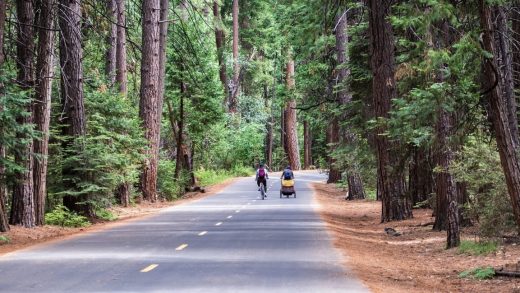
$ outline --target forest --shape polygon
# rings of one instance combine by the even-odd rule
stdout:
[[[58,217],[69,217],[69,225],[107,216],[107,207],[176,199],[223,177],[250,176],[260,162],[277,171],[289,165],[294,169],[325,169],[329,182],[347,188],[347,200],[372,199],[381,202],[381,223],[411,219],[415,208],[431,208],[435,219],[433,230],[446,231],[446,248],[459,247],[461,228],[476,224],[480,237],[517,237],[520,226],[520,146],[518,102],[520,87],[520,1],[484,0],[368,0],[362,1],[340,0],[228,0],[0,0],[0,231],[7,232],[12,224],[29,228],[56,223]]]

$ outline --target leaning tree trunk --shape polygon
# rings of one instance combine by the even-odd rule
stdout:
[[[27,141],[27,144],[15,151],[15,162],[25,170],[16,173],[16,182],[14,186],[11,210],[10,223],[14,225],[22,225],[25,227],[31,227],[35,226],[35,222],[33,188],[33,167],[34,159],[32,153],[34,152],[32,139],[26,134],[22,133],[17,133],[17,139],[20,141]],[[33,56],[35,47],[34,42],[34,23],[35,17],[33,4],[31,0],[16,1],[18,21],[17,26],[17,62],[18,70],[17,81],[21,88],[28,91],[34,87],[34,65]],[[33,105],[30,101],[24,110],[29,114],[17,117],[17,121],[23,128],[33,123]]]
[[[497,7],[493,9],[494,15],[494,29],[496,33],[494,35],[495,47],[497,51],[496,60],[500,78],[500,82],[502,86],[502,96],[506,103],[509,128],[512,136],[515,148],[519,148],[519,136],[517,114],[517,104],[514,91],[513,68],[513,61],[511,48],[511,41],[512,35],[508,26],[508,20],[505,7]],[[518,46],[518,44],[512,44],[514,46]]]
[[[350,74],[350,70],[345,66],[348,62],[347,46],[348,42],[347,23],[348,14],[346,12],[340,16],[337,22],[336,35],[336,46],[337,60],[339,68],[337,69],[338,75],[338,84],[345,84]],[[347,171],[348,193],[347,199],[365,199],[365,193],[361,176],[358,170],[357,164],[353,164],[352,166],[348,166]],[[340,126],[340,141],[342,145],[347,145],[352,147],[356,147],[356,139],[351,129],[347,126]],[[352,103],[352,93],[347,89],[342,89],[338,94],[338,98],[341,105],[346,106]],[[344,113],[341,116],[341,120],[346,121],[349,117],[349,113]]]
[[[293,170],[298,170],[301,168],[299,147],[298,138],[297,126],[296,103],[295,99],[291,98],[286,104],[285,131],[286,129],[286,141],[287,153],[289,164]],[[294,73],[294,62],[292,59],[288,61],[286,70],[287,78],[286,82],[288,91],[293,91],[295,86]]]
[[[216,43],[217,55],[219,67],[219,77],[224,89],[226,102],[226,107],[228,106],[229,92],[228,82],[227,79],[226,66],[224,58],[225,33],[223,29],[223,26],[219,9],[218,1],[213,1],[213,15],[215,35]]]
[[[7,193],[6,195],[7,189],[5,183],[5,167],[2,162],[5,158],[5,148],[0,142],[0,232],[6,232],[10,230],[7,213],[6,204],[5,204]],[[4,31],[5,27],[6,7],[6,1],[1,1],[0,4],[0,74],[3,74],[3,65],[5,58],[3,52],[4,46]],[[4,95],[4,85],[0,80],[0,95]],[[0,103],[0,114],[3,110],[2,106]],[[0,132],[2,127],[0,124]]]
[[[492,117],[502,168],[503,168],[515,218],[517,225],[520,231],[520,167],[518,151],[515,146],[508,119],[508,114],[507,103],[502,97],[502,87],[496,61],[497,51],[495,47],[494,38],[495,31],[492,23],[493,19],[492,10],[484,0],[480,0],[479,4],[481,28],[483,32],[483,48],[495,57],[486,58],[484,66],[484,75],[487,82],[485,89],[491,89],[487,97],[492,113]]]
[[[142,121],[145,132],[145,138],[148,142],[148,148],[146,151],[147,159],[144,164],[140,182],[142,192],[144,200],[156,201],[157,197],[157,173],[159,150],[159,128],[160,126],[159,115],[160,96],[161,92],[159,88],[160,65],[160,30],[159,26],[160,12],[160,0],[144,0],[142,4],[143,17],[142,24],[143,28],[142,39],[141,82],[140,97],[140,109],[139,114]]]
[[[79,155],[82,151],[81,142],[77,142],[79,138],[85,136],[86,132],[86,120],[84,104],[82,59],[83,57],[81,32],[81,1],[60,0],[58,17],[60,29],[60,53],[61,79],[61,90],[63,113],[63,117],[61,121],[63,125],[63,134],[69,138],[63,148],[73,148],[73,155]],[[94,217],[95,215],[92,205],[88,203],[88,195],[79,196],[69,195],[64,197],[63,201],[65,206],[71,210],[78,212],[89,217]],[[80,171],[75,170],[75,166],[68,165],[64,167],[62,171],[64,178],[67,178],[65,184],[67,188],[76,192],[81,188],[75,184],[76,179],[88,176]]]
[[[230,88],[230,97],[228,102],[229,108],[229,113],[234,113],[237,111],[240,82],[239,78],[240,78],[239,50],[239,0],[233,0],[233,8],[232,12],[233,18],[233,42],[232,47],[234,68],[233,73],[233,79]]]
[[[373,78],[373,95],[375,110],[375,114],[377,118],[388,118],[391,107],[391,100],[397,96],[395,77],[395,59],[394,55],[395,47],[392,27],[388,19],[393,1],[389,0],[369,0],[369,23],[372,53],[371,58],[371,63]],[[399,145],[395,142],[390,142],[388,138],[382,134],[386,132],[386,127],[380,125],[376,130],[376,138],[378,169],[378,176],[381,181],[380,189],[382,200],[382,222],[407,219],[412,217],[411,201],[407,197],[405,185],[404,170],[399,161],[398,151]]]
[[[105,57],[105,73],[108,80],[111,86],[115,84],[116,70],[116,56],[117,22],[117,7],[116,0],[106,0],[106,7],[107,15],[109,19],[109,32],[107,38],[107,49]]]
[[[45,206],[45,202],[47,191],[47,163],[51,104],[52,82],[54,75],[54,5],[54,0],[42,0],[40,3],[40,14],[38,32],[38,52],[36,68],[36,86],[34,104],[34,121],[36,129],[42,134],[41,140],[34,140],[34,152],[40,157],[34,161],[34,196],[36,225],[44,225]]]

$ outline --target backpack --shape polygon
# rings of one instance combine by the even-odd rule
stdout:
[[[284,179],[287,180],[288,180],[292,179],[291,172],[290,170],[285,170],[284,173]]]
[[[266,175],[265,169],[264,168],[260,168],[258,172],[258,177],[260,178],[264,178]]]

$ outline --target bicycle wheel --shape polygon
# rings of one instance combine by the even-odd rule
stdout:
[[[265,198],[265,187],[263,183],[261,183],[260,186],[261,199],[264,200]]]

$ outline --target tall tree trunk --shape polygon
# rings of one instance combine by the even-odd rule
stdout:
[[[78,152],[82,151],[79,146],[74,146],[76,140],[86,134],[86,120],[84,104],[82,58],[83,58],[81,28],[81,21],[82,13],[80,0],[73,1],[65,0],[60,0],[58,16],[60,31],[60,65],[62,70],[61,75],[61,91],[63,112],[64,114],[61,123],[64,125],[62,134],[70,138],[64,145],[65,148],[72,147]],[[88,199],[86,195],[80,196],[74,196],[70,195],[64,197],[63,201],[65,206],[71,210],[78,212],[86,216],[91,217],[95,215],[91,204],[85,203]],[[86,175],[74,170],[74,166],[67,166],[62,170],[64,178],[68,178],[65,184],[68,189],[76,189],[75,183],[73,178],[82,178]]]
[[[125,97],[127,96],[127,64],[126,60],[127,56],[126,47],[126,17],[125,0],[116,0],[117,26],[116,54],[116,82],[118,85],[120,93]]]
[[[502,85],[500,82],[500,78],[496,60],[497,52],[494,41],[495,37],[494,34],[492,9],[486,4],[484,0],[480,0],[479,3],[481,28],[483,32],[483,45],[485,50],[491,53],[494,57],[485,59],[484,70],[484,75],[488,84],[485,85],[485,89],[492,89],[487,96],[491,109],[493,122],[502,168],[503,168],[515,218],[517,225],[520,231],[520,166],[519,162],[518,151],[515,146],[508,119],[507,101],[502,98]]]
[[[312,145],[311,130],[309,123],[306,119],[304,122],[304,169],[309,169],[312,164],[312,158],[311,149]]]
[[[338,75],[338,84],[345,84],[350,74],[350,70],[345,66],[348,62],[348,53],[347,51],[348,35],[347,31],[348,17],[347,11],[344,14],[340,15],[338,20],[335,34],[336,36],[336,45],[337,61],[339,68],[337,69]],[[348,194],[347,199],[365,199],[365,193],[361,176],[358,170],[357,164],[351,165],[347,169]],[[341,144],[353,147],[356,147],[356,139],[350,128],[347,126],[340,126],[340,140]],[[338,94],[340,104],[344,106],[351,104],[352,100],[352,93],[347,89],[342,89]],[[350,118],[348,113],[344,112],[341,116],[341,120],[344,121]]]
[[[238,101],[237,101],[239,93],[240,82],[239,78],[240,78],[239,50],[239,0],[233,0],[233,13],[232,11],[233,19],[233,42],[232,47],[234,68],[233,75],[233,79],[230,88],[231,92],[229,102],[229,112],[234,113],[237,111]]]
[[[116,56],[117,22],[117,9],[116,0],[106,0],[107,15],[109,18],[109,32],[107,38],[107,49],[105,59],[105,73],[108,80],[111,86],[115,84],[116,76]]]
[[[159,107],[161,104],[160,100],[161,91],[159,87],[160,69],[160,30],[159,26],[160,12],[160,0],[143,0],[142,6],[143,16],[142,24],[143,28],[142,39],[141,82],[140,96],[140,108],[139,115],[143,122],[143,127],[145,130],[145,138],[148,142],[148,148],[146,152],[147,157],[141,177],[140,185],[144,200],[156,201],[157,197],[157,173],[159,149],[159,145],[160,111]]]
[[[285,123],[286,115],[286,110],[284,104],[281,108],[280,119],[280,144],[281,148],[285,154],[287,153],[286,144],[286,127]]]
[[[520,0],[515,0],[512,5],[511,12],[511,36],[512,42],[511,46],[512,52],[512,64],[514,88],[516,91],[520,90],[520,29]]]
[[[273,144],[273,129],[274,121],[272,113],[273,112],[269,110],[269,112],[270,116],[266,126],[267,130],[265,142],[265,157],[267,165],[270,167],[272,166]],[[269,99],[269,95],[268,88],[267,84],[264,84],[264,97],[265,107],[267,110],[270,106]]]
[[[450,170],[450,166],[455,158],[454,151],[455,147],[452,137],[455,133],[455,113],[449,113],[445,106],[445,101],[441,100],[440,104],[437,106],[436,133],[436,144],[435,161],[438,171],[435,176],[436,196],[436,217],[433,230],[447,230],[447,248],[451,248],[459,246],[460,242],[460,230],[459,207],[456,184]],[[436,27],[435,31],[438,32],[435,38],[434,45],[437,50],[444,50],[452,45],[453,41],[450,33],[449,24],[445,21],[441,21]],[[437,75],[436,81],[440,83],[445,82],[445,78],[443,73],[445,68],[439,68]]]
[[[36,225],[44,225],[45,203],[47,188],[47,162],[50,118],[51,104],[52,83],[54,76],[54,22],[55,18],[54,9],[54,0],[43,0],[39,2],[40,4],[40,10],[38,34],[38,52],[36,68],[36,84],[34,110],[34,121],[37,131],[42,132],[42,139],[34,141],[34,152],[40,156],[34,162],[34,196]]]
[[[388,19],[390,13],[392,0],[369,0],[369,26],[371,41],[371,63],[373,78],[373,96],[375,108],[375,114],[377,118],[388,118],[391,107],[391,100],[395,98],[397,94],[394,73],[395,75],[395,59],[394,55],[395,47],[392,27]],[[378,176],[381,181],[380,185],[382,201],[382,222],[407,219],[412,217],[411,201],[407,197],[405,185],[404,170],[399,161],[398,150],[398,145],[389,141],[387,137],[382,134],[386,131],[385,127],[381,126],[376,129],[376,138],[378,169]]]
[[[418,203],[428,200],[433,192],[433,188],[434,184],[433,179],[433,168],[429,148],[425,147],[414,147],[412,151],[412,160],[409,166],[409,192],[414,206]]]
[[[184,97],[186,93],[186,86],[184,82],[181,82],[180,89],[179,117],[176,141],[177,143],[176,165],[175,172],[175,177],[178,181],[181,175],[181,171],[183,168],[183,160],[184,156],[183,149],[183,144],[184,122]]]
[[[296,103],[295,99],[291,98],[286,104],[285,131],[286,129],[286,141],[287,153],[289,164],[293,170],[298,170],[301,168],[299,147],[297,126]],[[294,60],[290,59],[287,64],[286,73],[286,85],[289,92],[293,91],[295,86],[294,72]]]
[[[116,31],[115,52],[115,83],[124,99],[127,97],[127,67],[126,59],[127,55],[126,50],[126,29],[125,0],[115,0],[115,14],[117,25]],[[128,182],[123,182],[116,188],[116,198],[119,200],[120,204],[126,207],[130,205],[130,200],[131,184]]]
[[[21,133],[17,133],[17,139],[21,141],[28,140],[27,144],[15,152],[15,162],[24,168],[24,170],[16,174],[16,182],[14,186],[11,212],[10,223],[14,225],[22,225],[25,227],[31,227],[35,226],[35,222],[33,188],[33,144],[32,140],[25,134]],[[22,89],[29,90],[33,88],[34,84],[34,35],[35,11],[31,0],[16,1],[18,21],[17,28],[17,60],[18,70],[17,81]],[[17,121],[20,125],[27,126],[33,123],[33,102],[27,104],[25,111],[29,114],[17,118]]]
[[[229,92],[228,82],[227,79],[226,66],[224,58],[225,33],[222,27],[223,26],[219,9],[218,1],[213,1],[213,15],[215,35],[216,43],[217,55],[219,67],[219,77],[224,89],[226,102],[226,107],[228,106]]]
[[[7,190],[5,183],[5,167],[2,161],[5,159],[5,146],[0,143],[0,232],[6,232],[10,230],[5,202],[6,202]],[[5,28],[6,8],[6,1],[1,1],[0,4],[0,74],[3,74],[3,65],[5,58],[3,51],[4,47],[4,32]],[[0,95],[4,95],[4,86],[2,82],[0,82]],[[3,110],[2,105],[0,105],[0,114]]]
[[[517,104],[514,92],[513,67],[513,61],[511,47],[511,32],[508,26],[508,19],[506,13],[506,8],[502,7],[496,7],[493,11],[495,16],[494,19],[494,28],[496,33],[494,34],[496,46],[495,47],[497,51],[496,60],[498,67],[500,78],[500,82],[502,85],[502,95],[505,101],[506,101],[508,121],[515,148],[519,148],[519,135],[517,115]]]
[[[337,147],[339,140],[339,123],[338,118],[334,117],[327,127],[326,137],[327,145],[328,152],[327,157],[329,168],[329,172],[328,176],[327,183],[336,183],[342,179],[342,175],[340,171],[335,164],[336,162],[332,154]]]

